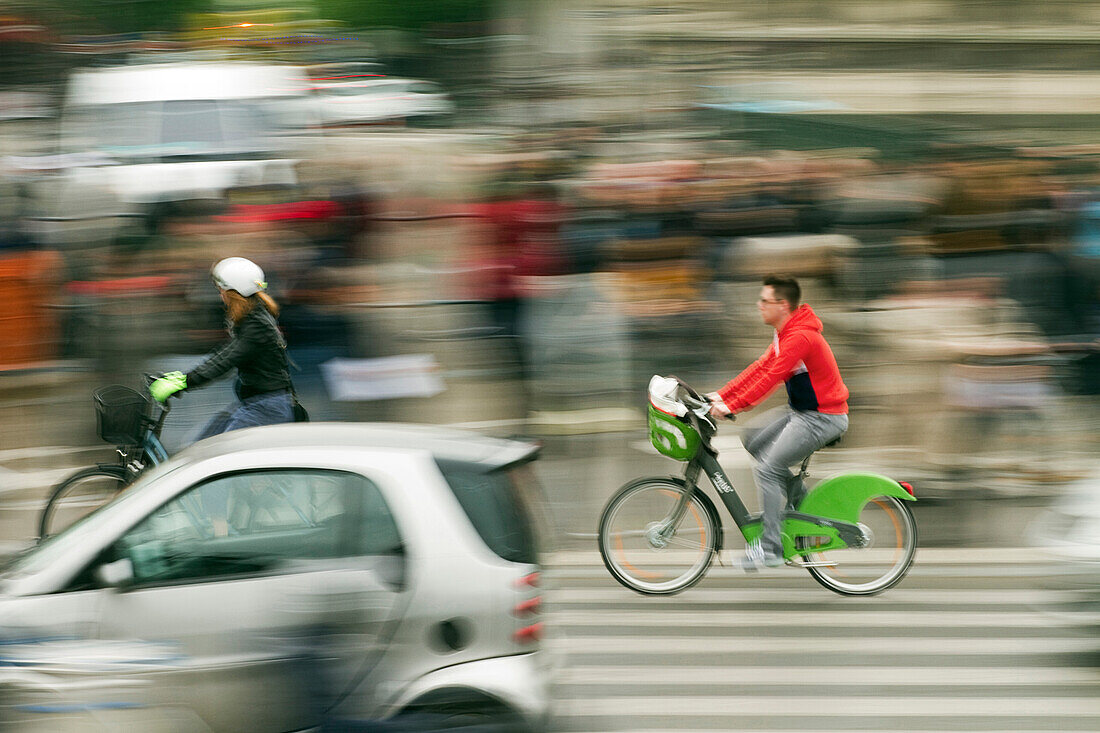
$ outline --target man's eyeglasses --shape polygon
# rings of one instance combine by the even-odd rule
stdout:
[[[781,299],[774,299],[758,298],[758,303],[763,304],[777,304],[785,301]]]

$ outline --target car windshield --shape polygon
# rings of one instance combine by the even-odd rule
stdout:
[[[73,112],[69,132],[69,145],[75,149],[102,151],[115,156],[127,158],[222,155],[273,149],[271,135],[290,125],[280,104],[269,100],[172,100],[84,106]]]
[[[117,498],[95,511],[85,516],[59,533],[50,537],[25,553],[12,558],[7,566],[0,571],[0,577],[11,578],[34,574],[51,565],[70,551],[72,547],[78,546],[100,526],[105,522],[109,522],[117,514],[126,511],[126,507],[140,495],[144,486],[178,469],[180,465],[163,464],[147,471],[132,485],[124,490]]]

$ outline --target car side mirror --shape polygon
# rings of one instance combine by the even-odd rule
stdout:
[[[95,579],[101,586],[106,587],[124,588],[132,583],[134,576],[133,564],[129,558],[124,558],[116,561],[98,566],[94,572]]]

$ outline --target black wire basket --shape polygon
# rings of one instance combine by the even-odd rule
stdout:
[[[97,389],[93,394],[96,412],[97,434],[103,440],[114,445],[139,445],[143,440],[149,406],[149,398],[130,388],[118,384]]]

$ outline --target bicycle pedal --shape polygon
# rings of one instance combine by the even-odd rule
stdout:
[[[808,562],[803,561],[803,562],[794,563],[795,567],[803,568],[826,567],[836,568],[838,564],[834,561]]]

